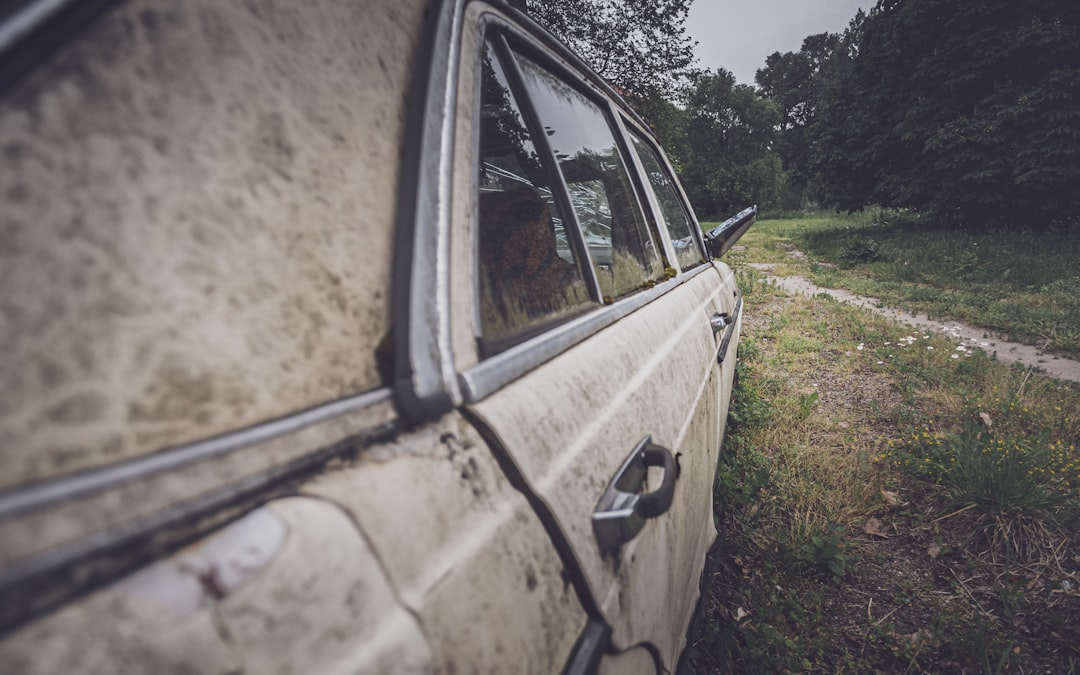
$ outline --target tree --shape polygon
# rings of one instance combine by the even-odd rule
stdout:
[[[969,225],[998,224],[1024,226],[1076,222],[1080,203],[1080,87],[1080,4],[1072,0],[1036,0],[1020,3],[1005,0],[880,0],[857,32],[851,59],[835,82],[821,91],[810,161],[827,200],[851,210],[872,203],[925,210]]]
[[[657,97],[669,98],[683,88],[694,73],[694,42],[685,34],[685,23],[691,0],[528,0],[527,11],[534,19],[562,40],[606,80],[628,94],[628,98],[644,101]]]
[[[799,51],[783,53],[775,52],[767,57],[765,66],[757,71],[755,78],[762,95],[776,103],[781,109],[783,116],[777,150],[782,160],[788,180],[782,201],[784,208],[799,208],[819,200],[815,170],[812,166],[814,141],[818,132],[817,125],[827,93],[850,63],[865,14],[860,9],[842,34],[826,33],[811,35],[805,38]]]
[[[779,159],[773,147],[781,120],[779,108],[773,103],[760,97],[752,86],[736,84],[734,76],[724,68],[699,76],[689,92],[686,110],[686,131],[683,161],[682,181],[699,216],[710,219],[725,217],[751,204],[775,205],[783,180],[783,174]]]

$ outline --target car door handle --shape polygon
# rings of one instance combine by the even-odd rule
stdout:
[[[642,440],[624,462],[603,493],[593,513],[592,520],[595,537],[602,552],[612,551],[635,537],[644,526],[646,520],[657,517],[669,510],[673,500],[677,473],[672,453],[667,449],[653,443],[649,436]],[[663,468],[664,472],[661,484],[654,492],[639,494],[650,466]]]
[[[721,328],[726,329],[717,352],[717,362],[721,364],[723,363],[727,354],[734,333],[736,320],[741,312],[742,304],[742,297],[739,297],[738,301],[731,315],[725,313],[721,314],[714,314],[710,321],[714,335],[718,333]],[[717,326],[721,317],[725,322],[719,329]]]
[[[715,313],[710,318],[710,325],[714,335],[723,330],[733,323],[732,318],[726,313]]]

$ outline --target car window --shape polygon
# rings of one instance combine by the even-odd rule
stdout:
[[[686,269],[704,261],[704,257],[693,234],[694,222],[688,213],[671,178],[654,148],[635,133],[631,132],[630,137],[644,169],[647,178],[653,189],[662,215],[666,224],[681,268]]]
[[[486,353],[491,353],[511,343],[531,327],[559,317],[591,303],[579,264],[567,239],[564,219],[547,183],[541,161],[494,50],[488,44],[482,58],[479,180],[478,185],[478,231],[481,341]]]
[[[518,58],[526,90],[542,124],[549,143],[558,161],[569,191],[571,202],[583,232],[603,295],[607,300],[626,295],[663,275],[663,265],[655,242],[650,234],[632,188],[625,162],[619,151],[609,119],[599,105],[540,65],[519,54]]]

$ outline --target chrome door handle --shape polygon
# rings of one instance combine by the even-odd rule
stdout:
[[[667,449],[653,443],[650,435],[642,440],[624,462],[603,493],[593,513],[592,522],[595,536],[601,552],[613,551],[636,536],[644,526],[646,520],[660,516],[668,510],[672,504],[677,474],[672,453]],[[655,491],[645,494],[639,494],[649,466],[663,467],[664,473],[660,486]]]
[[[710,318],[710,325],[714,335],[720,332],[733,323],[732,318],[726,313],[715,313]]]
[[[718,317],[726,318],[726,323],[722,325],[726,329],[717,352],[717,362],[721,364],[723,363],[727,354],[733,335],[735,327],[735,322],[741,312],[743,302],[742,297],[739,297],[731,317],[725,313],[714,315],[710,322],[713,327],[714,336],[719,331],[714,322]]]

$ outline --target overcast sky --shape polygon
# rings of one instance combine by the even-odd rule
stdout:
[[[687,21],[688,34],[698,42],[697,53],[701,66],[711,70],[722,67],[732,72],[740,83],[753,84],[756,70],[764,66],[766,57],[773,52],[798,51],[805,36],[825,32],[841,32],[859,8],[867,10],[874,4],[873,0],[694,0]]]

